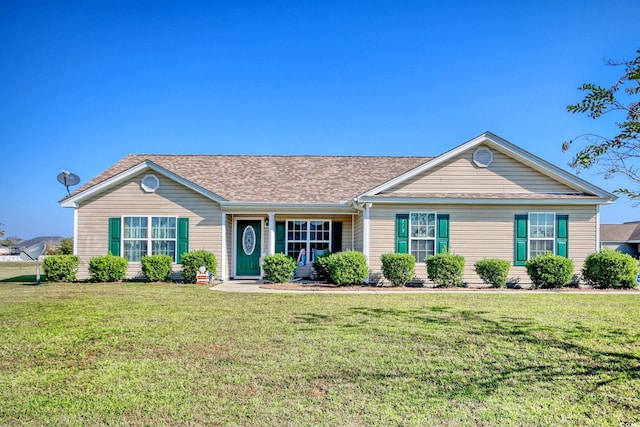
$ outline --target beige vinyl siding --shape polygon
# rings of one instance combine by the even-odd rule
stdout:
[[[581,206],[561,205],[550,207],[531,205],[501,206],[487,205],[470,205],[394,206],[374,205],[371,210],[370,267],[375,274],[381,271],[380,255],[395,251],[395,214],[423,211],[450,214],[450,251],[465,257],[465,281],[471,284],[482,284],[481,280],[473,270],[474,263],[478,260],[486,258],[499,258],[507,260],[511,263],[510,277],[519,277],[522,283],[531,283],[524,267],[513,267],[514,249],[514,215],[532,212],[552,212],[569,215],[569,256],[574,262],[575,274],[579,274],[587,255],[596,251],[596,208],[592,206]],[[427,281],[425,263],[417,263],[416,276]]]
[[[115,217],[145,215],[186,217],[190,218],[189,243],[189,250],[205,249],[212,252],[219,258],[221,245],[221,212],[218,204],[171,180],[156,174],[160,181],[160,187],[153,193],[147,193],[140,188],[141,178],[150,172],[146,171],[94,198],[86,201],[78,208],[77,216],[78,240],[77,245],[81,262],[77,275],[79,279],[89,278],[88,263],[92,257],[106,255],[108,251],[108,218]],[[130,263],[126,273],[128,278],[138,277],[142,274],[140,263]],[[173,271],[177,273],[181,270],[181,265],[174,265]]]
[[[472,161],[473,149],[436,167],[414,177],[385,192],[394,195],[400,195],[408,193],[504,193],[571,193],[576,191],[569,187],[514,159],[492,148],[493,161],[488,168],[477,167]]]
[[[355,250],[362,251],[363,249],[363,228],[364,218],[362,213],[361,213],[354,216],[354,243],[352,248]]]

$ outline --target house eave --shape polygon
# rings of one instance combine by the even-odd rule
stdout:
[[[291,203],[255,202],[220,201],[222,211],[226,213],[263,213],[267,212],[280,213],[310,213],[315,214],[319,213],[326,214],[350,214],[356,212],[349,203]]]
[[[59,202],[62,207],[73,208],[78,208],[83,201],[91,197],[101,193],[130,178],[146,170],[151,170],[184,186],[198,193],[219,203],[224,201],[225,199],[199,186],[198,186],[176,174],[148,160],[141,163],[99,183],[81,192],[68,197]]]
[[[523,198],[497,198],[479,197],[475,198],[443,197],[388,197],[362,196],[357,198],[357,202],[364,203],[387,204],[453,204],[470,205],[474,204],[495,205],[517,205],[521,204],[544,205],[556,205],[560,204],[581,205],[602,205],[611,204],[614,202],[606,198],[574,199],[568,199],[552,198],[546,199],[522,197]]]

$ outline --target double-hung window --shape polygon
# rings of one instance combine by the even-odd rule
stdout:
[[[177,217],[134,216],[125,216],[123,219],[123,256],[130,262],[140,262],[142,256],[149,255],[164,254],[170,256],[175,263],[176,261],[177,223]]]
[[[297,260],[300,258],[300,254],[304,251],[306,261],[313,261],[314,255],[317,251],[322,251],[329,250],[331,246],[331,221],[325,220],[289,220],[287,223],[287,239],[286,243],[287,247],[287,254]]]
[[[409,216],[409,228],[410,250],[410,254],[414,256],[418,262],[422,262],[429,256],[435,254],[436,246],[436,214],[431,212],[411,212]]]
[[[555,241],[556,235],[555,226],[556,222],[555,213],[529,213],[529,258],[549,252],[554,253]]]

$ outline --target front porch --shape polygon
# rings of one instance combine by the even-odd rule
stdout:
[[[337,212],[330,213],[286,212],[252,213],[234,213],[224,212],[223,217],[223,236],[222,259],[220,263],[220,278],[224,281],[231,280],[259,280],[264,276],[261,267],[264,256],[283,253],[295,258],[300,266],[298,274],[308,278],[312,271],[311,265],[317,255],[328,251],[337,252],[352,249],[363,250],[357,232],[361,227],[361,216],[356,212],[343,213]]]

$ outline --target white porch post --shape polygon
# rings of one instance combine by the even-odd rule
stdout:
[[[363,230],[363,251],[367,259],[367,263],[369,263],[370,238],[370,209],[372,205],[371,203],[364,203]]]
[[[226,213],[222,211],[221,218],[221,251],[220,276],[223,282],[227,280],[226,273],[226,269],[227,259],[226,252],[227,248],[226,241],[227,241],[226,234],[227,233],[226,226]]]
[[[275,255],[275,238],[276,240],[275,233],[276,228],[275,217],[275,213],[269,213],[268,216],[269,225],[268,226],[269,233],[268,234],[268,255]]]

